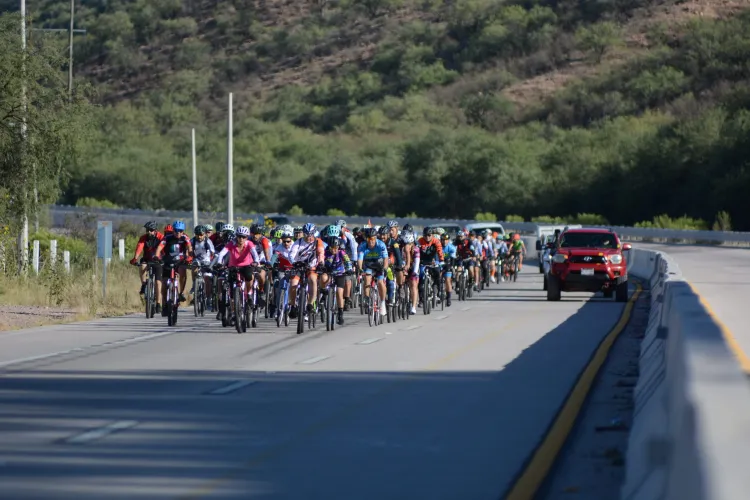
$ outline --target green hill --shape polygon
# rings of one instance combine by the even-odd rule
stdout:
[[[750,186],[750,37],[750,17],[740,1],[576,0],[341,0],[291,1],[83,0],[77,8],[76,25],[88,33],[75,39],[76,85],[92,82],[98,104],[95,132],[76,161],[68,163],[69,179],[60,200],[71,204],[86,196],[133,208],[190,208],[190,129],[195,127],[198,135],[199,196],[202,207],[219,210],[224,204],[227,92],[235,93],[235,202],[241,210],[287,210],[295,204],[314,214],[334,207],[348,213],[385,213],[472,217],[478,212],[525,216],[594,213],[613,223],[630,224],[665,214],[713,221],[719,211],[729,211],[736,228],[750,229],[744,194]],[[69,2],[41,0],[30,6],[33,28],[68,28]],[[66,47],[65,34],[33,31],[32,36]],[[2,10],[16,9],[17,2],[1,1]]]

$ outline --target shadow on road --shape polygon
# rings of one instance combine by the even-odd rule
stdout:
[[[325,362],[293,371],[259,372],[181,370],[113,371],[98,365],[94,355],[87,360],[91,370],[57,370],[49,368],[0,376],[0,481],[5,498],[171,498],[188,493],[216,494],[211,498],[440,499],[502,498],[541,439],[597,346],[619,318],[623,304],[587,302],[563,322],[534,342],[524,338],[525,331],[511,331],[505,344],[519,353],[498,371],[420,371],[345,372],[325,371]],[[126,422],[118,432],[94,434],[77,445],[65,440],[119,422]],[[481,300],[536,300],[532,297],[506,297],[507,290],[498,287],[481,294]],[[238,337],[238,351],[242,351],[242,337]],[[498,360],[508,355],[498,350]]]

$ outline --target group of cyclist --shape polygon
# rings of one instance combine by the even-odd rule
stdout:
[[[494,283],[499,270],[501,280],[506,280],[509,271],[507,264],[517,255],[520,267],[526,249],[519,234],[498,235],[487,231],[478,233],[461,231],[453,238],[441,228],[425,227],[420,237],[409,223],[401,228],[397,220],[391,220],[383,226],[367,226],[350,230],[343,219],[319,229],[312,222],[296,227],[285,225],[269,228],[261,224],[235,226],[220,222],[195,226],[193,238],[186,235],[184,221],[166,225],[162,234],[153,220],[144,224],[145,234],[139,239],[131,264],[140,265],[141,295],[145,292],[148,264],[155,265],[157,277],[163,278],[156,282],[156,312],[165,315],[166,289],[163,282],[169,278],[173,267],[179,274],[179,302],[186,301],[185,293],[187,269],[192,267],[193,279],[200,266],[208,273],[219,268],[235,268],[248,285],[257,277],[259,290],[263,290],[270,271],[272,281],[278,273],[291,273],[289,296],[289,318],[312,314],[317,310],[318,282],[323,290],[333,279],[337,289],[337,324],[344,324],[344,312],[352,306],[352,295],[356,275],[361,274],[364,282],[363,293],[368,299],[372,280],[376,280],[381,315],[386,315],[386,307],[392,305],[397,291],[409,287],[411,301],[410,314],[415,314],[422,300],[419,283],[429,271],[435,284],[444,278],[445,305],[451,307],[453,270],[465,267],[473,279],[473,291],[480,291],[481,268],[485,268]],[[305,311],[298,311],[296,297],[297,284],[305,272],[308,292]],[[213,297],[212,279],[204,280],[206,296]],[[496,261],[501,262],[502,268],[496,269]],[[259,296],[260,307],[266,305]],[[211,299],[207,308],[213,311]]]

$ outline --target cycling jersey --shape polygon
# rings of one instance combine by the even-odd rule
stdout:
[[[332,275],[339,276],[352,269],[352,263],[347,254],[343,249],[338,249],[334,251],[332,247],[328,247],[325,251],[324,258],[325,267],[329,270]]]
[[[171,233],[162,240],[156,250],[163,250],[164,252],[163,256],[165,263],[175,263],[185,261],[191,262],[192,258],[188,255],[192,248],[190,240],[187,235],[184,234],[179,237]]]
[[[346,251],[349,257],[353,261],[355,261],[357,257],[358,244],[353,234],[348,229],[344,228],[342,232],[342,237],[341,237],[343,245],[342,246]]]
[[[383,259],[384,261],[388,259],[388,251],[385,243],[380,240],[376,240],[374,247],[370,248],[369,249],[367,241],[360,244],[358,250],[358,261],[370,261]]]
[[[203,265],[208,265],[211,261],[215,252],[214,246],[210,239],[204,238],[203,242],[198,242],[197,237],[193,237],[191,241],[195,260]]]
[[[230,241],[224,247],[214,258],[212,263],[214,264],[222,260],[227,254],[229,257],[228,267],[246,267],[258,262],[259,258],[254,244],[250,241],[246,241],[245,246],[241,249],[238,244]]]
[[[517,240],[512,242],[512,248],[511,246],[512,251],[516,252],[520,252],[522,250],[523,246],[523,242],[521,240]]]
[[[260,241],[251,240],[256,247],[260,263],[265,263],[270,257],[272,250],[272,246],[270,241],[266,236],[261,236]]]
[[[419,272],[420,260],[420,256],[421,256],[419,247],[415,244],[412,244],[412,247],[410,251],[406,252],[405,256],[408,256],[408,261],[406,262],[406,266],[409,270],[409,274],[413,277],[416,277],[418,280]]]
[[[469,259],[476,255],[474,247],[470,240],[467,239],[459,243],[456,247],[456,253],[459,258],[464,260]]]
[[[457,248],[453,243],[449,241],[443,249],[444,257],[445,260],[452,259],[456,259],[457,257]]]
[[[278,266],[281,271],[290,270],[293,266],[293,257],[291,253],[293,245],[291,245],[287,249],[282,242],[273,247],[273,252],[271,260],[271,264],[275,264],[278,263]]]
[[[401,244],[398,238],[389,238],[386,243],[388,250],[390,261],[390,263],[398,267],[403,267],[403,258],[401,248]]]
[[[141,236],[138,241],[135,251],[135,255],[137,256],[143,252],[144,260],[148,261],[152,260],[160,243],[164,239],[164,235],[158,231],[155,231],[154,236],[147,233]]]
[[[498,244],[498,255],[503,256],[507,254],[508,252],[508,247],[505,241],[500,241]]]
[[[317,238],[311,243],[306,242],[305,238],[301,238],[294,243],[293,244],[291,250],[292,262],[305,262],[313,271],[318,263],[324,261],[324,246],[321,239]]]
[[[428,242],[424,237],[420,237],[418,244],[419,247],[421,260],[423,265],[428,265],[431,263],[442,262],[444,257],[442,246],[439,240],[434,237]]]

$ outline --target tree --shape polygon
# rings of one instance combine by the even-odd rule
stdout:
[[[582,27],[577,30],[576,34],[576,38],[579,48],[584,51],[593,53],[596,63],[600,63],[604,55],[608,49],[619,44],[621,40],[619,27],[614,22],[606,21],[587,27]]]
[[[74,162],[81,146],[92,130],[90,115],[93,109],[83,94],[88,87],[77,85],[76,96],[69,102],[66,75],[63,70],[67,65],[66,55],[40,37],[29,44],[25,53],[21,46],[21,17],[17,14],[5,14],[0,17],[0,175],[1,211],[7,219],[1,224],[10,226],[10,233],[18,233],[23,219],[36,212],[39,204],[52,202],[56,199],[65,178],[66,168]],[[26,252],[24,243],[20,256]],[[37,198],[32,194],[37,190]]]

